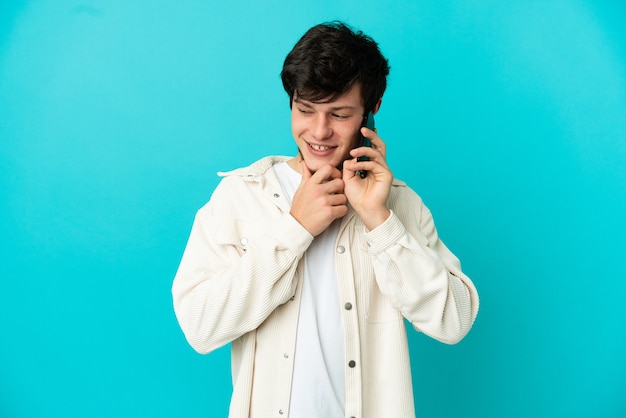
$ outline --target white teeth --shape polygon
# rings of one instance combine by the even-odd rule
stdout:
[[[314,144],[309,144],[311,147],[312,148],[317,151],[326,151],[331,149],[332,147],[316,145]]]

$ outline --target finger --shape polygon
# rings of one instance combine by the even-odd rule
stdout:
[[[384,158],[386,158],[386,145],[384,141],[378,137],[376,140],[372,141],[373,148],[377,150],[381,155]]]
[[[364,171],[367,172],[374,171],[372,170],[378,166],[373,160],[365,161],[358,161],[355,159],[350,161],[352,162],[346,166],[346,170],[349,170],[350,173],[344,181],[348,181],[351,177],[358,176],[360,177],[360,172]]]
[[[341,179],[342,174],[340,170],[338,168],[334,167],[333,166],[330,174],[329,179]]]
[[[343,179],[339,178],[338,178],[331,180],[323,184],[324,189],[323,189],[325,193],[330,194],[343,194],[344,190],[344,183]]]
[[[336,205],[331,208],[331,211],[333,219],[338,219],[344,217],[347,213],[349,208],[345,205]]]
[[[328,196],[327,201],[330,206],[338,206],[345,205],[347,202],[347,197],[343,194],[334,194]]]
[[[380,160],[384,161],[385,157],[377,147],[371,146],[373,147],[362,147],[356,148],[350,151],[350,155],[354,158],[367,157],[371,160]]]
[[[356,172],[352,167],[353,163],[357,160],[355,159],[344,160],[342,178],[344,182],[344,184],[348,182],[351,178],[355,177],[356,173]]]
[[[384,158],[386,155],[386,143],[377,135],[371,139],[372,144],[372,148],[376,149]]]
[[[325,183],[337,178],[341,177],[340,171],[336,168],[330,165],[325,165],[320,167],[316,172],[312,174],[313,179],[318,183]]]
[[[386,145],[384,141],[378,136],[376,127],[374,131],[367,128],[362,128],[362,134],[370,140],[372,145],[371,148],[378,150],[384,158],[386,155]]]
[[[344,162],[344,181],[347,182],[353,177],[358,175],[358,172],[362,171],[378,173],[389,170],[388,166],[385,160],[377,153],[372,155],[369,160],[364,160],[360,161],[356,158]]]

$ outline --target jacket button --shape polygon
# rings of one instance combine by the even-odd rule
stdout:
[[[348,364],[348,365],[350,368],[354,368],[356,366],[356,362],[353,360],[351,360]]]
[[[249,242],[248,238],[244,238],[246,237],[243,238],[242,237],[240,241],[241,245],[246,246]]]
[[[339,245],[337,248],[337,252],[340,254],[343,254],[345,251],[345,247],[343,245]]]
[[[274,193],[273,196],[274,198],[278,198],[280,195],[278,193]]]
[[[344,307],[345,307],[346,310],[351,310],[352,308],[352,304],[349,302],[347,302]]]

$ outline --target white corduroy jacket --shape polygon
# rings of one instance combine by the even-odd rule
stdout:
[[[172,288],[175,313],[188,342],[200,353],[207,353],[232,341],[232,365],[233,393],[229,418],[287,418],[288,414],[302,276],[302,257],[314,238],[289,213],[289,204],[271,167],[278,161],[285,161],[288,157],[267,157],[248,167],[221,174],[223,178],[208,203],[198,211]],[[336,267],[345,338],[345,416],[359,418],[411,418],[415,416],[407,339],[404,318],[417,330],[445,343],[453,344],[461,340],[471,328],[477,314],[479,301],[475,286],[461,270],[459,261],[439,239],[431,214],[416,194],[402,182],[394,180],[388,203],[392,213],[387,222],[368,232],[353,209],[343,218],[336,244]]]

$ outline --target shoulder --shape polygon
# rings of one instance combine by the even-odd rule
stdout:
[[[265,185],[269,177],[273,182],[274,174],[272,169],[274,165],[283,161],[287,161],[290,157],[280,156],[267,156],[249,165],[228,171],[219,171],[217,174],[221,179],[211,197],[211,200],[220,199],[238,199],[238,194],[244,190],[256,189]]]
[[[423,205],[421,197],[410,187],[404,181],[400,180],[394,178],[392,182],[390,193],[390,205],[399,204],[408,204],[413,206],[416,205]]]
[[[241,207],[255,207],[258,203],[259,198],[269,186],[271,187],[276,185],[278,181],[272,169],[274,165],[283,161],[287,161],[290,157],[276,156],[267,156],[247,166],[224,172],[221,171],[216,174],[222,178],[211,195],[210,199],[202,209],[204,212],[208,209],[226,216],[234,210],[241,210]]]
[[[276,164],[280,162],[286,161],[291,157],[281,156],[267,156],[247,166],[228,171],[221,171],[216,174],[221,177],[225,178],[232,177],[254,177],[264,175]]]
[[[390,192],[388,203],[388,207],[394,212],[407,228],[411,225],[418,225],[422,226],[426,223],[430,222],[431,215],[430,211],[421,198],[415,191],[404,182],[399,180],[394,179]]]

